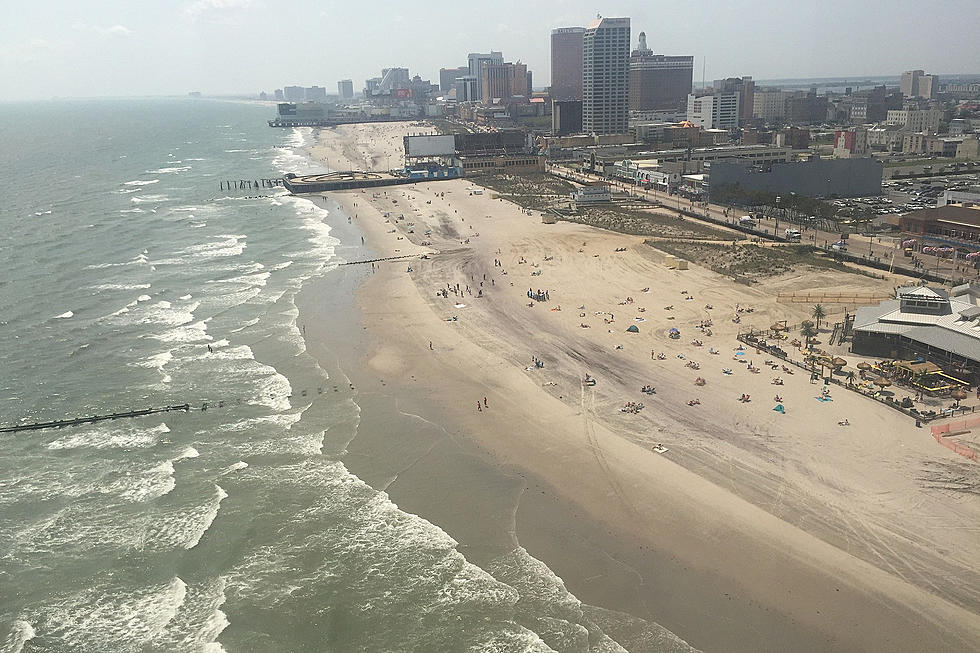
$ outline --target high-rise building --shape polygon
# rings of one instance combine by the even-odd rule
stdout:
[[[309,102],[326,102],[326,91],[325,87],[313,86],[305,89],[305,100]]]
[[[932,100],[935,94],[939,89],[939,83],[938,78],[934,75],[926,75],[923,70],[914,70],[912,71],[906,71],[902,74],[900,82],[900,89],[903,96],[907,98],[920,97]]]
[[[473,102],[479,100],[479,81],[476,77],[469,75],[465,75],[455,78],[456,98],[458,102]]]
[[[563,135],[580,133],[582,130],[582,100],[552,100],[552,135]]]
[[[689,94],[687,102],[687,120],[693,124],[704,129],[733,129],[739,127],[740,105],[740,95],[736,93],[712,93],[714,94],[699,95]]]
[[[939,83],[937,76],[933,75],[924,75],[919,78],[918,92],[918,96],[927,99],[933,99],[938,91]]]
[[[503,64],[503,56],[501,52],[490,51],[492,52],[484,54],[480,53],[470,53],[468,56],[468,75],[477,79],[477,89],[478,97],[475,99],[482,99],[480,84],[482,77],[482,70],[485,65],[498,64]]]
[[[647,47],[645,32],[640,32],[639,37],[639,47],[630,53],[629,104],[631,111],[642,111],[672,109],[680,109],[686,106],[687,95],[692,91],[693,71],[693,56],[676,56],[656,55]]]
[[[746,122],[752,119],[754,104],[755,85],[751,76],[738,78],[728,78],[721,80],[715,80],[713,83],[713,89],[716,94],[723,94],[738,93],[740,106],[740,122]]]
[[[482,101],[487,102],[497,99],[507,100],[515,96],[528,96],[528,72],[525,64],[520,62],[514,63],[509,62],[498,64],[486,64],[482,66],[480,84]]]
[[[440,92],[447,93],[455,87],[455,80],[459,77],[469,74],[469,68],[465,65],[460,67],[450,68],[444,68],[440,69]]]
[[[554,28],[551,33],[551,87],[550,94],[553,99],[562,100],[577,100],[582,98],[583,42],[585,28],[581,27]]]
[[[761,119],[767,122],[781,121],[786,115],[786,107],[788,98],[793,94],[791,92],[778,89],[765,89],[753,92],[753,109],[752,114],[753,118]]]
[[[338,94],[341,99],[352,99],[354,96],[352,80],[348,79],[337,81],[338,89]]]
[[[629,107],[629,72],[630,18],[599,18],[590,23],[586,28],[583,38],[583,131],[587,133],[602,134],[627,133],[628,129]]]
[[[284,98],[286,102],[301,102],[305,101],[306,91],[304,87],[298,86],[284,86]]]
[[[405,89],[409,88],[410,76],[408,68],[383,68],[381,80],[378,85],[378,92],[382,94],[389,93],[398,89]]]
[[[283,102],[285,98],[284,95],[283,89],[275,89],[274,92],[275,100],[281,102]]]
[[[915,70],[911,71],[905,71],[902,75],[900,81],[900,89],[904,97],[916,97],[918,94],[918,86],[919,78],[924,74],[924,70]]]

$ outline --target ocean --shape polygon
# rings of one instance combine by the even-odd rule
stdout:
[[[221,189],[221,183],[321,170],[301,152],[314,136],[309,129],[268,129],[269,106],[195,99],[145,99],[0,104],[0,251],[5,265],[0,280],[0,426],[187,403],[193,410],[51,430],[0,434],[0,652],[185,651],[627,651],[601,628],[604,620],[645,651],[691,650],[660,627],[581,604],[546,566],[518,546],[479,567],[466,559],[448,534],[427,520],[399,509],[385,492],[361,480],[344,464],[348,445],[359,433],[362,416],[356,388],[337,369],[327,373],[307,351],[295,298],[306,281],[329,278],[345,258],[361,254],[359,237],[339,208],[289,196],[281,188]],[[350,295],[337,294],[330,309],[353,320]]]

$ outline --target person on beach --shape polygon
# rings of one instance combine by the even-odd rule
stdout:
[[[486,395],[483,399],[483,403],[484,407],[488,407],[488,401]]]
[[[478,399],[477,404],[477,406],[478,412],[482,412],[482,409],[480,401]]]

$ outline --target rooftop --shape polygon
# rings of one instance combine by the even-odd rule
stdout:
[[[923,209],[908,213],[903,218],[923,221],[956,223],[965,226],[980,227],[980,207],[949,205],[939,207]]]
[[[859,332],[885,334],[899,334],[927,345],[945,350],[980,363],[980,289],[960,286],[954,289],[954,296],[950,297],[944,290],[925,287],[900,287],[896,294],[900,297],[918,297],[948,302],[950,311],[940,314],[922,313],[902,310],[901,301],[897,299],[883,301],[877,306],[860,307],[857,311],[854,322],[854,331]]]

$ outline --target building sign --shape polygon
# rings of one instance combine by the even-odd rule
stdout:
[[[447,156],[454,155],[456,151],[455,144],[455,137],[451,134],[446,135],[429,135],[405,136],[403,139],[406,157]]]

